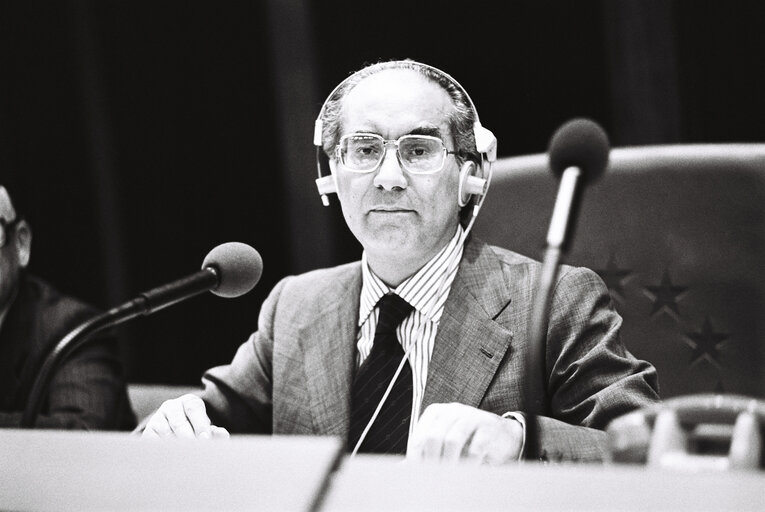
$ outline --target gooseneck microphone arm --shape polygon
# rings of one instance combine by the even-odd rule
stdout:
[[[562,257],[567,250],[567,244],[571,238],[569,235],[576,220],[577,208],[582,189],[580,185],[581,171],[578,167],[569,167],[563,173],[548,231],[545,250],[535,292],[529,330],[530,347],[533,349],[527,352],[527,368],[545,370],[545,342],[549,319],[551,298]],[[546,371],[531,371],[528,383],[529,395],[534,400],[526,404],[530,414],[544,414],[546,410]]]
[[[40,411],[54,371],[74,351],[86,343],[97,333],[107,328],[118,325],[139,316],[146,316],[184,300],[208,291],[223,297],[236,297],[248,292],[255,286],[262,272],[262,261],[257,251],[248,245],[236,242],[230,242],[216,247],[206,257],[201,271],[140,294],[136,298],[88,320],[76,327],[57,343],[45,359],[37,375],[26,404],[21,421],[21,428],[33,428]]]
[[[529,346],[526,357],[526,384],[525,403],[527,419],[525,456],[528,460],[538,457],[539,447],[538,416],[547,413],[547,385],[546,344],[552,297],[562,257],[567,251],[572,239],[584,186],[598,178],[608,163],[609,143],[604,131],[594,122],[584,119],[577,119],[567,123],[557,130],[551,140],[548,152],[551,170],[561,178],[547,236],[545,250],[534,296],[528,334]]]
[[[139,316],[146,316],[171,305],[214,288],[218,286],[218,273],[214,267],[208,267],[192,275],[169,284],[161,286],[141,294],[133,300],[111,309],[84,322],[71,331],[55,345],[44,361],[38,373],[28,398],[21,422],[21,428],[33,428],[42,406],[43,398],[48,389],[54,371],[69,355],[88,341],[92,336],[105,329],[122,323]]]

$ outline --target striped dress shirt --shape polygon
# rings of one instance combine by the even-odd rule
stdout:
[[[362,255],[362,288],[360,297],[357,369],[369,354],[373,344],[379,311],[376,305],[379,299],[387,293],[395,293],[412,305],[414,309],[402,322],[397,329],[397,337],[405,352],[409,350],[409,363],[412,371],[413,385],[412,411],[409,431],[411,435],[418,419],[428,373],[428,368],[440,319],[444,310],[444,306],[460,263],[464,245],[463,228],[458,226],[456,233],[444,248],[418,271],[393,290],[371,271],[367,262],[366,251]]]

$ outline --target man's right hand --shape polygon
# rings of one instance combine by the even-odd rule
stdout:
[[[165,401],[147,423],[142,435],[143,438],[175,438],[196,439],[227,438],[231,436],[226,429],[212,425],[210,420],[206,413],[205,405],[201,398],[192,394],[187,394],[175,399]]]

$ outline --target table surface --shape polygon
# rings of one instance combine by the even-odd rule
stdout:
[[[10,430],[0,430],[0,510],[66,511],[116,511],[139,510],[176,511],[213,510],[224,511],[255,510],[303,511],[313,509],[341,452],[341,445],[336,438],[260,436],[236,436],[229,440],[202,441],[164,440],[145,440],[123,433]]]
[[[398,511],[517,510],[585,510],[589,511],[646,510],[698,511],[703,510],[765,510],[765,472],[683,472],[664,470],[648,470],[641,466],[611,465],[544,465],[537,463],[526,463],[500,468],[482,467],[464,464],[451,466],[409,463],[400,458],[379,456],[359,456],[353,459],[345,459],[333,477],[322,507],[323,511],[394,510]]]
[[[0,430],[0,507],[4,510],[64,511],[185,510],[372,511],[376,510],[421,511],[490,510],[689,510],[765,510],[765,472],[729,472],[648,470],[640,466],[612,465],[575,465],[527,463],[498,468],[458,465],[413,464],[400,457],[371,456],[343,457],[342,443],[333,438],[286,436],[235,436],[229,441],[171,441],[145,440],[122,433]]]

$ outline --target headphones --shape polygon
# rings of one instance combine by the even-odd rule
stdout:
[[[461,208],[467,206],[475,195],[476,199],[473,210],[473,217],[476,216],[489,187],[491,176],[491,164],[497,159],[497,139],[491,131],[481,125],[476,107],[466,90],[450,75],[432,66],[411,60],[384,62],[381,66],[392,65],[383,69],[411,69],[415,71],[422,69],[429,71],[443,78],[455,86],[465,97],[473,113],[475,120],[473,127],[476,149],[481,156],[481,160],[479,164],[469,160],[463,163],[460,170],[458,193],[458,203]],[[324,206],[329,206],[328,194],[338,192],[334,172],[327,175],[322,175],[321,156],[323,149],[322,139],[323,131],[323,116],[329,102],[344,85],[358,75],[368,69],[367,67],[351,75],[337,85],[323,103],[319,115],[315,121],[313,142],[316,147],[316,157],[318,177],[315,181]],[[488,171],[484,172],[485,162],[488,162]],[[400,63],[407,64],[399,68],[394,66]]]

